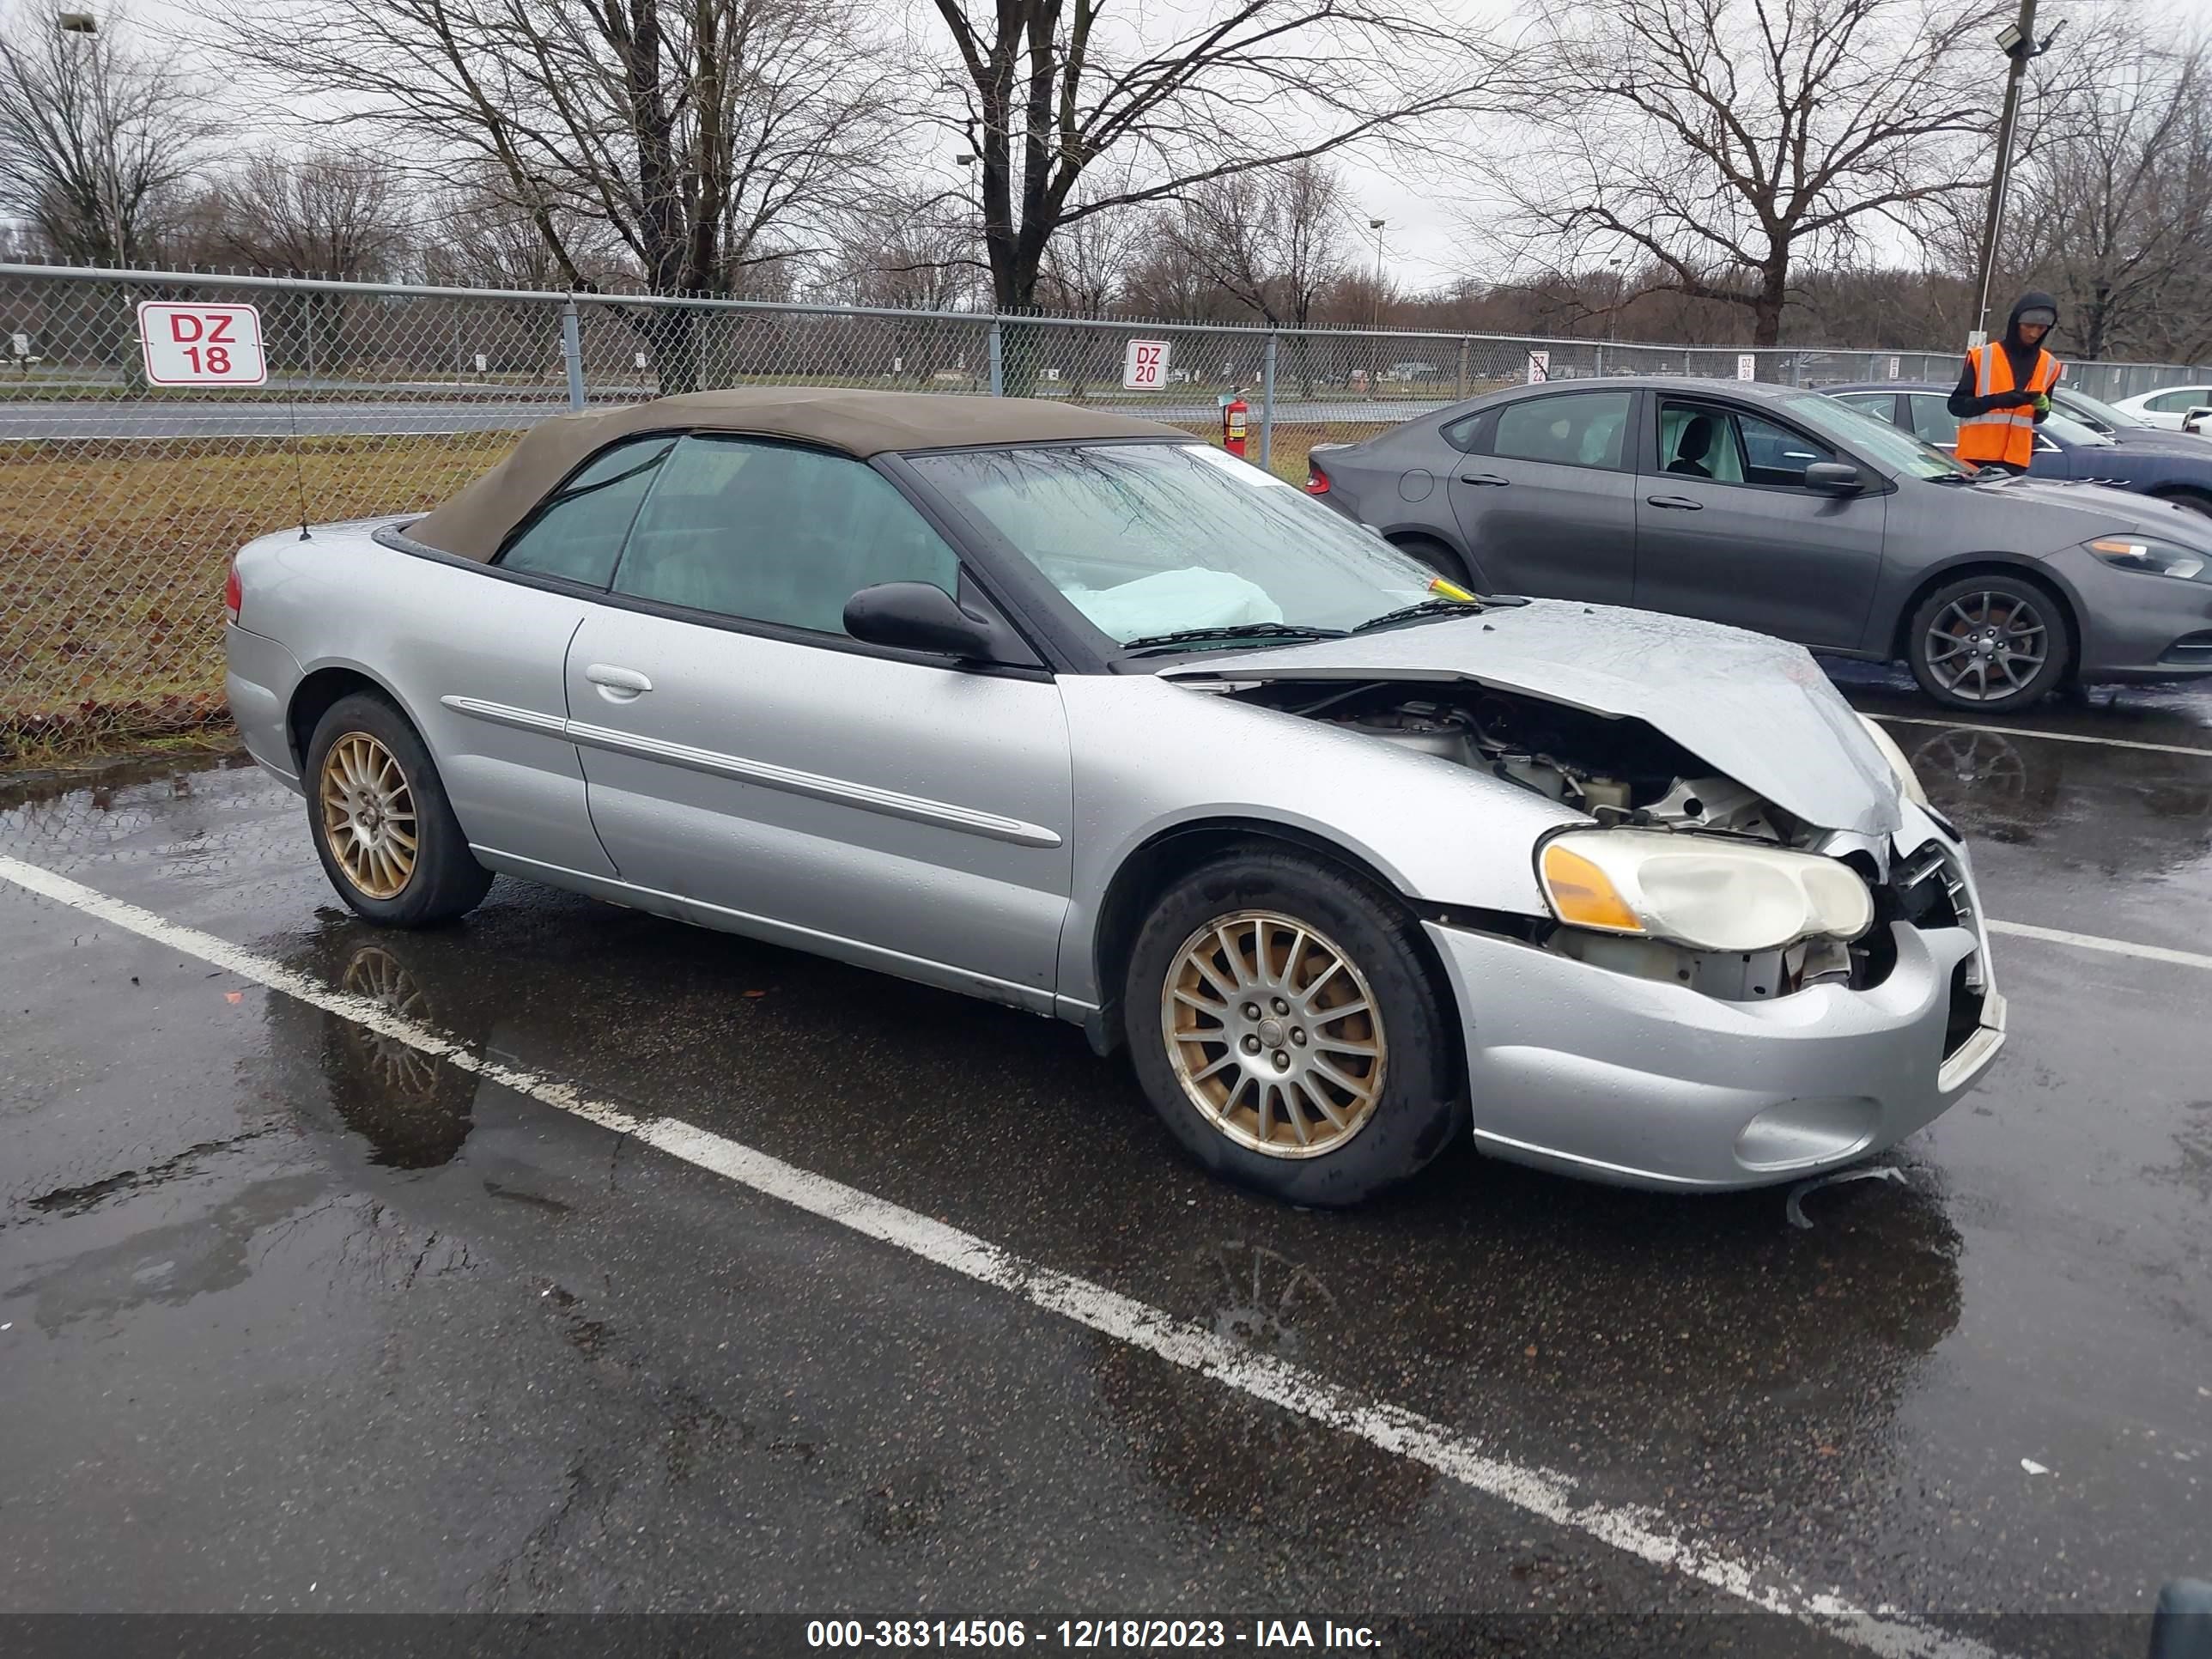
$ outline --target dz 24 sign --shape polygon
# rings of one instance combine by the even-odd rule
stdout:
[[[155,386],[261,386],[266,381],[266,364],[258,308],[252,305],[143,301],[137,307],[147,381]]]

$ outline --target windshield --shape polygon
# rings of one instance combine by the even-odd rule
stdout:
[[[989,526],[1034,565],[1082,615],[1117,645],[1204,629],[1295,636],[1292,630],[1345,631],[1441,592],[1430,568],[1262,470],[1200,443],[1081,446],[950,453],[911,457],[912,465],[939,490]]]
[[[2054,394],[2054,401],[2069,414],[2083,422],[2110,429],[2147,428],[2151,424],[2141,417],[2074,388],[2064,388]]]
[[[1782,400],[1791,414],[1820,434],[1853,450],[1893,472],[1929,480],[1970,475],[1972,470],[1878,416],[1822,394],[1796,393]]]
[[[2071,446],[2108,447],[2117,447],[2111,438],[2075,419],[2060,412],[2055,407],[2039,424],[2038,429]]]

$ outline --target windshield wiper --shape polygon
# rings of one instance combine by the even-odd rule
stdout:
[[[1398,624],[1449,614],[1478,615],[1484,607],[1480,602],[1439,598],[1420,601],[1383,614],[1358,624],[1351,632],[1357,634]]]
[[[1188,629],[1127,641],[1121,648],[1131,653],[1149,652],[1205,642],[1256,640],[1322,640],[1344,637],[1346,630],[1288,624],[1278,622],[1261,622]]]

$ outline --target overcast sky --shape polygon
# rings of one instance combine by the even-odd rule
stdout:
[[[1357,212],[1351,234],[1363,264],[1374,261],[1376,239],[1366,222],[1377,217],[1386,222],[1381,238],[1384,270],[1402,289],[1429,289],[1474,270],[1490,276],[1504,274],[1458,225],[1458,214],[1468,195],[1468,183],[1437,162],[1346,151],[1334,158],[1346,177]],[[149,40],[197,37],[193,8],[209,0],[124,0],[119,5],[91,0],[103,17],[114,9],[126,10]],[[1110,15],[1152,34],[1214,9],[1188,0],[1118,0]],[[1472,29],[1499,25],[1510,14],[1510,0],[1431,0],[1439,14],[1456,17]],[[2212,0],[2135,0],[2143,9],[2184,25],[2212,24]],[[941,26],[926,11],[908,15],[903,31],[922,50],[938,52],[944,39]],[[2043,21],[2075,9],[2087,0],[2042,0]],[[2002,61],[1992,44],[1990,54],[1992,82],[2002,84]],[[253,0],[216,0],[226,12],[251,9]],[[890,8],[918,0],[879,0],[891,21]],[[939,156],[949,181],[956,175],[946,152]],[[17,0],[0,0],[0,15],[12,9]],[[1911,257],[1902,246],[1887,252],[1900,259]]]

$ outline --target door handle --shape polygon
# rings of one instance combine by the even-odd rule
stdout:
[[[1459,482],[1469,485],[1502,487],[1510,484],[1510,480],[1504,477],[1492,473],[1460,475]]]
[[[653,690],[652,681],[643,673],[617,666],[594,663],[586,668],[586,678],[599,688],[601,696],[610,702],[625,702]]]
[[[1647,498],[1647,503],[1656,507],[1692,511],[1702,510],[1702,503],[1686,497],[1676,495],[1655,495]]]

